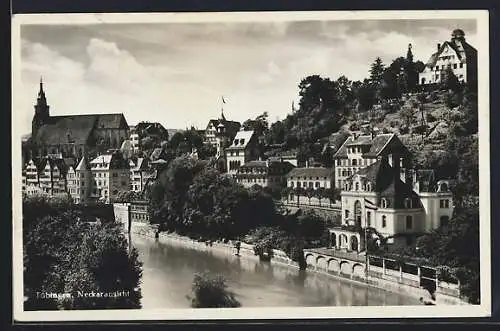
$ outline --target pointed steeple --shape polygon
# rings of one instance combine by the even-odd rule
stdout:
[[[43,82],[42,75],[40,78],[40,82],[38,95],[37,100],[37,105],[43,105],[43,106],[47,105],[45,93],[43,89]]]
[[[38,95],[36,104],[34,105],[35,113],[32,122],[32,137],[36,137],[38,129],[45,124],[49,122],[50,117],[49,108],[43,88],[43,81],[40,77],[40,83]]]
[[[407,57],[406,56],[408,63],[412,63],[413,61],[412,46],[411,42],[408,46]]]

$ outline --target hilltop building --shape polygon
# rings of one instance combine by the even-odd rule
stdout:
[[[205,143],[210,145],[216,148],[219,141],[220,135],[218,128],[221,123],[224,127],[224,134],[230,142],[235,137],[236,133],[240,130],[241,126],[240,122],[232,121],[228,121],[225,117],[223,112],[221,110],[221,114],[219,119],[211,119],[207,125],[204,133]]]
[[[464,30],[457,29],[452,32],[450,41],[445,41],[436,45],[436,52],[431,55],[423,71],[419,75],[419,83],[423,85],[441,83],[446,78],[446,69],[450,68],[453,72],[460,82],[466,82],[473,86],[477,86],[477,50],[466,41]]]
[[[123,114],[119,113],[101,114],[75,115],[51,116],[42,81],[40,81],[40,85],[32,123],[31,142],[29,146],[31,157],[61,154],[63,158],[70,157],[80,159],[84,156],[99,154],[109,149],[119,149],[124,140],[128,139],[129,135],[129,127]]]

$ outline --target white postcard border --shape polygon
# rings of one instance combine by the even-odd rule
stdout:
[[[99,321],[154,320],[273,319],[363,318],[409,318],[432,317],[468,317],[491,316],[490,184],[490,176],[489,89],[489,13],[485,10],[436,10],[432,11],[346,11],[324,12],[274,12],[172,13],[82,14],[23,14],[14,16],[12,22],[12,99],[13,103],[12,122],[13,234],[13,296],[14,320],[19,322],[38,321]],[[479,175],[480,187],[480,253],[481,305],[469,306],[392,306],[297,308],[293,307],[279,308],[193,309],[135,310],[63,311],[39,311],[31,312],[23,311],[23,273],[21,191],[21,134],[16,116],[17,99],[24,97],[20,87],[21,42],[20,33],[20,25],[35,24],[72,24],[139,23],[195,22],[246,22],[316,20],[346,20],[367,19],[378,20],[401,19],[454,19],[476,19],[479,39],[478,56],[479,157],[480,169]]]

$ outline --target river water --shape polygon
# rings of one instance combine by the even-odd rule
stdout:
[[[140,259],[143,263],[142,292],[142,305],[144,309],[189,308],[189,300],[185,297],[191,294],[191,285],[195,273],[204,271],[225,276],[229,289],[235,293],[243,307],[276,307],[297,306],[308,307],[331,306],[371,306],[420,305],[417,299],[352,282],[345,279],[340,279],[307,271],[302,271],[282,265],[271,264],[250,258],[240,257],[214,250],[202,251],[193,249],[176,244],[164,243],[148,237],[132,235],[131,244],[138,250]]]

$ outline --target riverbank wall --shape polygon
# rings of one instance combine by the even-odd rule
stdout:
[[[325,265],[321,259],[315,259],[315,263],[312,263],[310,258],[306,258],[307,264],[307,272],[311,272],[337,278],[341,278],[353,282],[358,283],[388,291],[406,295],[415,298],[427,298],[430,296],[428,291],[416,285],[401,281],[401,279],[388,273],[384,274],[374,266],[369,266],[370,274],[367,279],[364,269],[365,265],[359,262],[350,265],[351,268],[347,268],[346,260],[338,264],[338,269],[328,267],[329,263]],[[228,243],[218,242],[209,243],[192,239],[188,237],[178,235],[174,233],[157,233],[157,229],[155,226],[142,223],[131,222],[130,233],[151,238],[156,238],[161,242],[203,251],[218,251],[230,255],[236,254],[236,250],[233,242],[229,241]],[[274,250],[273,258],[268,262],[272,265],[275,264],[287,266],[291,268],[299,269],[299,264],[287,257],[285,252],[278,250]],[[459,298],[445,293],[437,293],[435,303],[438,305],[465,305],[469,304]],[[239,256],[248,259],[259,260],[259,257],[255,255],[252,244],[241,243]]]

